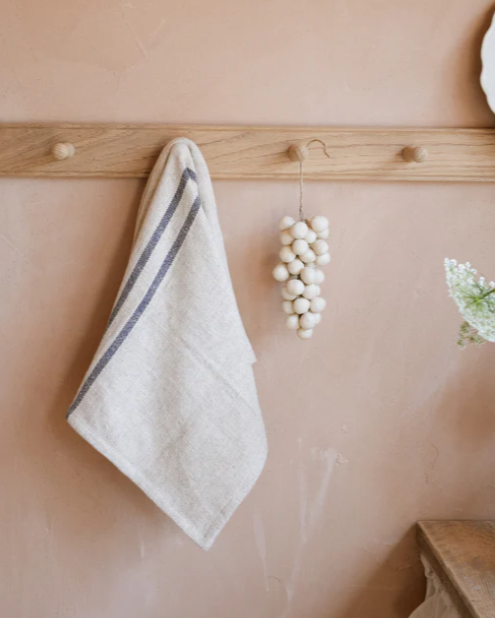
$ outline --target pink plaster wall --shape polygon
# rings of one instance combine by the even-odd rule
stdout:
[[[1,179],[0,184],[0,411],[0,617],[18,618],[404,618],[420,600],[423,584],[411,526],[420,518],[489,518],[495,515],[495,346],[461,352],[454,346],[459,318],[445,291],[442,263],[445,256],[471,261],[490,276],[495,272],[495,187],[480,186],[308,183],[306,203],[332,220],[334,257],[325,286],[329,307],[314,340],[303,343],[283,328],[277,288],[269,278],[277,245],[275,224],[280,215],[296,211],[297,185],[291,182],[216,182],[216,191],[234,283],[245,323],[259,358],[256,373],[271,449],[264,475],[208,554],[197,548],[129,481],[87,445],[65,423],[64,416],[102,332],[125,264],[142,183],[131,181],[45,181]],[[4,121],[99,121],[359,125],[487,126],[494,122],[478,86],[480,40],[493,6],[492,0],[209,0],[2,0],[0,28],[0,118]]]

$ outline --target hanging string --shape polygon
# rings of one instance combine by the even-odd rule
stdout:
[[[305,221],[304,204],[304,198],[303,175],[303,162],[301,159],[300,163],[300,167],[299,192],[300,193],[299,198],[299,221]]]
[[[299,188],[299,221],[305,221],[306,219],[304,208],[304,196],[303,173],[303,161],[310,154],[306,151],[306,157],[299,158],[300,167]],[[315,138],[306,143],[305,150],[311,144],[315,142],[322,144],[324,153],[327,158],[332,158],[329,152],[326,144],[321,139]]]

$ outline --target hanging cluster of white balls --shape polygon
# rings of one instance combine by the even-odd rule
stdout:
[[[301,339],[309,339],[313,333],[313,329],[321,320],[321,314],[327,303],[320,295],[320,286],[326,275],[317,267],[327,265],[330,261],[329,247],[327,241],[329,234],[329,223],[327,218],[323,216],[315,216],[308,222],[302,221],[296,222],[291,216],[285,216],[279,222],[280,236],[282,247],[279,254],[281,261],[273,270],[273,275],[276,280],[285,284],[282,289],[283,303],[283,310],[287,315],[286,324],[289,329],[296,330],[298,335]]]

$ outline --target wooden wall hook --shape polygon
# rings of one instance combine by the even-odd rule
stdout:
[[[250,179],[297,180],[300,176],[300,157],[303,161],[304,180],[406,182],[495,182],[495,132],[494,128],[474,129],[449,128],[445,129],[357,127],[206,126],[186,125],[89,123],[83,124],[53,123],[0,123],[0,177],[93,178],[146,178],[151,171],[164,145],[174,138],[186,137],[197,143],[204,155],[213,179]],[[326,144],[329,158],[320,152],[323,146],[311,142],[316,137]],[[411,157],[414,162],[406,163],[404,157],[409,158],[410,148],[422,148]],[[74,152],[71,146],[58,147],[61,143],[75,145]],[[294,164],[289,156],[296,158]]]
[[[421,163],[425,161],[428,157],[428,152],[426,148],[419,146],[418,147],[412,146],[406,146],[402,151],[402,155],[405,161],[408,162]]]
[[[65,143],[57,143],[53,146],[51,151],[53,156],[56,160],[63,160],[74,156],[75,152],[75,148],[72,143],[67,142]]]
[[[294,144],[290,146],[288,150],[288,154],[289,158],[293,161],[302,163],[304,161],[308,159],[310,155],[309,150],[309,145],[315,142],[319,143],[323,146],[323,150],[326,157],[330,158],[326,143],[318,138],[314,138],[309,140],[306,144]]]
[[[291,160],[295,162],[303,162],[309,158],[309,151],[307,146],[301,144],[297,145],[294,144],[289,147],[288,151],[288,155]]]

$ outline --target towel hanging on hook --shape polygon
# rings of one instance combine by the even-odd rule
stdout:
[[[135,240],[127,271],[99,348],[68,414],[68,420],[74,429],[134,482],[198,544],[207,549],[255,483],[263,467],[267,449],[265,432],[257,397],[252,367],[255,357],[241,320],[231,283],[214,196],[206,164],[197,146],[187,139],[175,139],[163,150],[146,186],[137,219]]]

